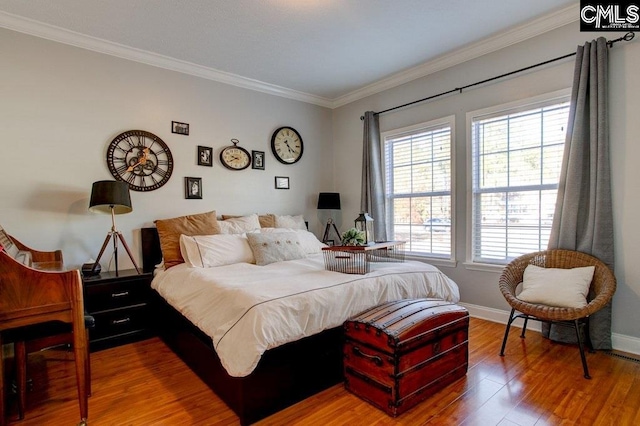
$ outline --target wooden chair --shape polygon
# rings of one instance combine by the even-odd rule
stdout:
[[[524,338],[527,323],[529,319],[552,323],[571,325],[575,328],[585,378],[590,379],[580,331],[587,324],[586,338],[588,342],[588,317],[604,307],[611,300],[616,289],[616,279],[608,266],[598,259],[588,254],[569,250],[555,249],[527,254],[516,258],[505,267],[499,279],[499,287],[503,295],[512,308],[499,355],[503,356],[511,324],[517,318],[524,318],[524,324],[521,337]],[[588,304],[582,308],[564,308],[531,303],[519,299],[516,295],[516,288],[522,283],[524,271],[529,264],[547,268],[561,268],[565,269],[590,266],[596,266],[590,287]]]
[[[88,414],[89,374],[87,334],[85,324],[82,281],[78,270],[62,271],[62,254],[59,250],[54,252],[43,252],[31,249],[13,239],[18,248],[32,252],[33,267],[26,266],[16,261],[4,251],[0,251],[0,345],[2,345],[2,333],[11,329],[17,337],[21,335],[14,329],[34,326],[52,321],[59,321],[71,325],[76,371],[76,379],[80,410],[81,424],[85,424]],[[20,396],[19,406],[21,413],[24,409],[24,391],[26,387],[26,358],[27,348],[32,342],[16,337],[16,366]],[[0,426],[6,423],[4,364],[0,358]],[[54,336],[47,336],[49,342],[61,338]]]

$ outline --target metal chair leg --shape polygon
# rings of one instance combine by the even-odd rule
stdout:
[[[578,320],[574,320],[574,325],[576,333],[579,348],[583,367],[584,375],[585,379],[591,379],[588,369],[585,355],[584,350],[580,329],[579,321]]]
[[[525,333],[527,326],[529,317],[527,314],[524,319],[524,323],[522,331],[520,336],[521,338],[525,338]]]
[[[512,308],[509,319],[507,323],[503,340],[500,353],[500,356],[504,356],[504,352],[506,345],[507,340],[510,329],[511,323],[513,322],[514,318],[515,308]]]

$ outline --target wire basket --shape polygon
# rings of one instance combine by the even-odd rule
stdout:
[[[350,274],[365,274],[369,272],[369,263],[367,260],[367,254],[364,250],[360,251],[346,250],[323,250],[325,268],[326,270]]]

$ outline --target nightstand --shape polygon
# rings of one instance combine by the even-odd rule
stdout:
[[[116,272],[104,272],[99,275],[83,277],[85,311],[95,318],[95,327],[89,331],[91,352],[151,337],[155,334],[151,326],[151,311],[150,307],[151,291],[150,284],[153,277],[153,273],[145,273],[137,274],[135,270],[121,270],[116,277]]]

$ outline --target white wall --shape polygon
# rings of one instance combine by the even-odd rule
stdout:
[[[312,230],[319,234],[321,225],[317,218],[317,192],[333,189],[331,145],[331,113],[328,109],[157,68],[57,43],[7,30],[0,29],[0,161],[0,224],[11,234],[31,247],[42,250],[62,249],[68,266],[76,266],[96,256],[110,226],[110,216],[87,212],[92,182],[112,178],[105,162],[106,148],[112,139],[124,130],[140,129],[155,133],[168,144],[174,157],[175,167],[170,181],[158,190],[145,193],[131,191],[134,212],[116,217],[117,226],[139,257],[139,228],[151,225],[155,219],[214,210],[221,214],[265,213],[304,214]],[[275,129],[286,124],[300,131],[305,144],[303,158],[295,165],[283,165],[270,153],[270,137]],[[230,138],[237,138],[244,149],[266,151],[266,170],[229,171],[220,165],[218,157],[221,147],[231,144]],[[184,176],[202,177],[204,199],[184,200],[183,180]],[[214,167],[196,166],[196,149],[198,145],[214,147]],[[171,120],[190,123],[190,136],[171,134]],[[274,190],[275,175],[290,177],[290,190]],[[125,252],[120,251],[121,267],[131,267]],[[105,269],[111,251],[110,247],[101,260]]]
[[[616,274],[618,281],[618,290],[614,299],[613,332],[622,335],[640,337],[640,262],[636,261],[640,253],[640,236],[635,219],[640,208],[637,192],[640,182],[640,169],[635,162],[640,155],[638,110],[640,105],[640,41],[618,43],[610,51],[610,104],[613,193],[616,247]],[[334,110],[334,164],[339,177],[336,182],[336,190],[340,192],[344,200],[344,217],[356,217],[359,209],[362,137],[362,123],[359,117],[367,110],[379,111],[531,65],[575,51],[576,46],[601,35],[592,33],[580,33],[577,22],[502,50],[352,103]],[[402,109],[380,116],[380,127],[382,132],[452,115],[456,115],[455,182],[455,235],[457,267],[440,267],[460,285],[462,302],[505,311],[509,308],[498,290],[497,281],[500,271],[478,271],[465,267],[467,232],[467,148],[465,114],[470,111],[501,104],[570,87],[572,83],[573,58],[507,79],[433,101]],[[605,34],[610,39],[617,38],[619,33]]]

